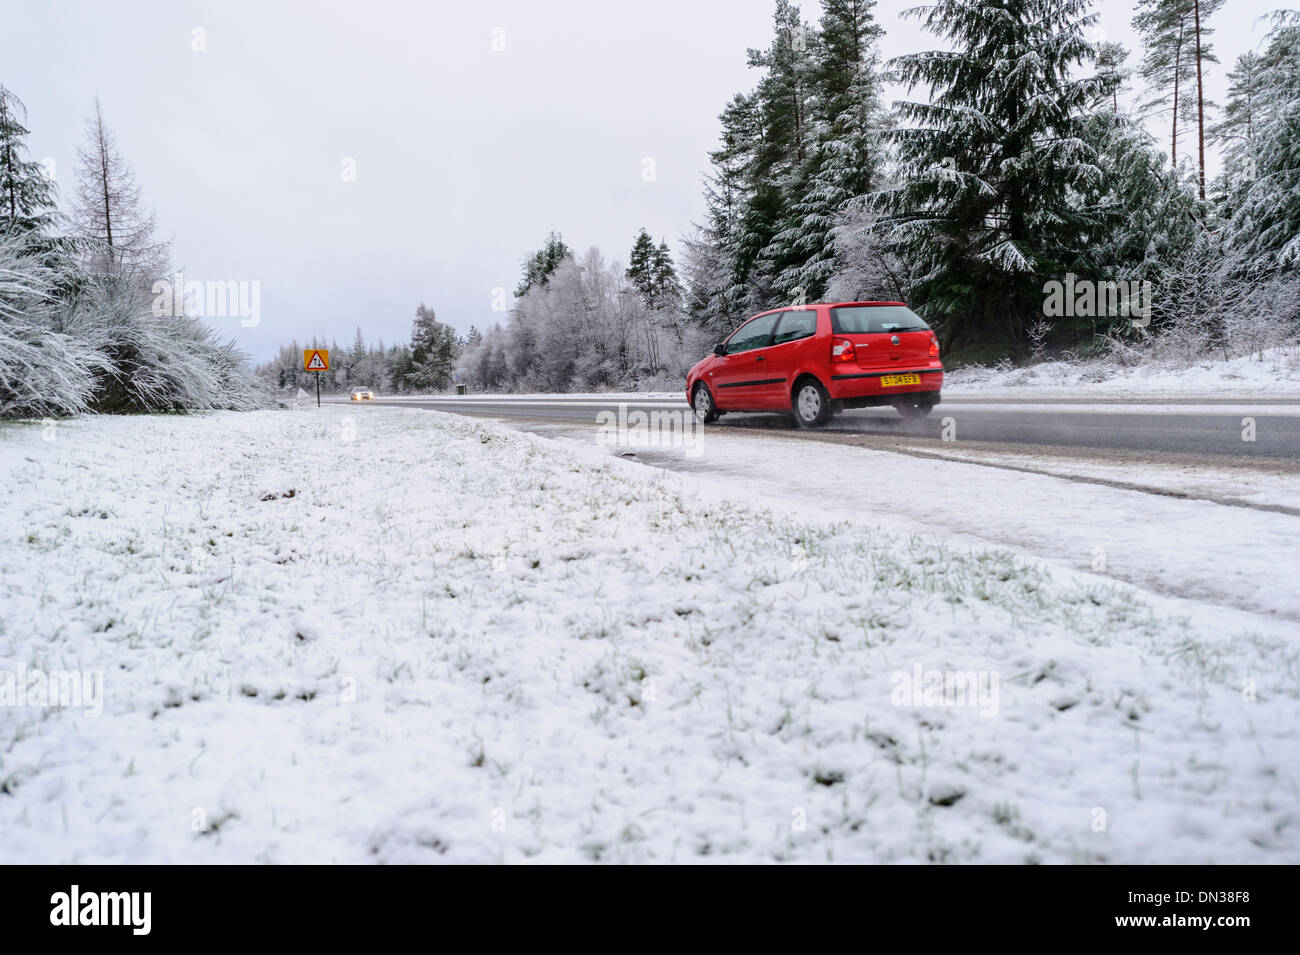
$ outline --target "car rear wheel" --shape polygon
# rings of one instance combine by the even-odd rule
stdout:
[[[697,383],[693,395],[693,408],[698,419],[703,423],[711,423],[717,420],[718,414],[710,392],[707,386],[702,383]]]
[[[792,411],[796,424],[802,428],[819,428],[829,422],[832,416],[832,406],[829,394],[820,382],[812,378],[803,378],[796,384],[792,398]]]

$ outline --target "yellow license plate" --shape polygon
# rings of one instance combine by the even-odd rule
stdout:
[[[890,375],[882,376],[881,381],[882,387],[920,384],[921,380],[919,374],[902,374],[898,375]]]

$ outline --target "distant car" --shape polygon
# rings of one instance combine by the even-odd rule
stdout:
[[[842,409],[892,405],[906,418],[925,417],[939,401],[943,378],[938,339],[926,323],[902,302],[847,302],[830,304],[815,304],[767,311],[749,319],[687,373],[686,396],[698,417],[707,424],[728,411],[790,413],[801,428],[821,427]]]
[[[367,400],[374,400],[374,394],[371,389],[361,388],[352,389],[350,400],[354,401]]]

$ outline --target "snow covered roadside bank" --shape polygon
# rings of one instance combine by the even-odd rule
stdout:
[[[1103,358],[1075,361],[1047,361],[1019,368],[972,367],[952,369],[945,374],[945,398],[1008,398],[1135,399],[1145,400],[1202,398],[1225,399],[1300,398],[1300,348],[1293,346],[1269,348],[1260,354],[1223,359],[1212,354],[1191,365],[1152,362],[1124,365],[1113,359]]]
[[[73,421],[56,427],[0,426],[0,471],[10,496],[0,523],[0,670],[102,672],[102,709],[0,704],[0,861],[679,861],[1300,862],[1297,655],[1293,640],[1162,615],[1123,585],[948,544],[939,536],[873,528],[870,507],[817,520],[697,494],[689,476],[669,475],[437,412],[339,406],[300,411]],[[934,697],[931,676],[972,673]]]

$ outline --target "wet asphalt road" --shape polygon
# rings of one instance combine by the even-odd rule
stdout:
[[[947,427],[950,440],[1006,445],[1023,445],[1080,449],[1107,449],[1149,454],[1275,459],[1300,462],[1300,402],[1260,401],[1187,402],[1183,401],[1136,402],[1052,400],[992,400],[960,399],[943,401],[924,421],[904,422],[893,409],[860,409],[839,414],[822,433],[892,437],[941,442]],[[595,424],[600,410],[618,411],[620,403],[630,410],[686,410],[685,401],[667,399],[611,398],[440,397],[408,399],[376,399],[372,404],[428,409],[477,416]],[[792,420],[781,415],[732,413],[710,426],[725,430],[762,429],[794,430]],[[1251,424],[1244,419],[1253,419],[1253,441],[1248,439]]]

